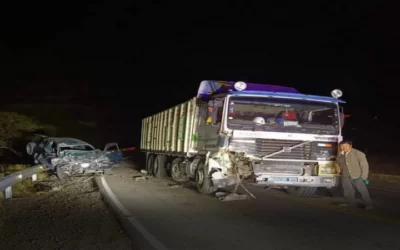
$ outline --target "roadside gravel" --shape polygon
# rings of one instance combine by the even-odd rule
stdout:
[[[110,208],[106,206],[95,184],[94,177],[75,177],[59,181],[54,175],[44,181],[35,183],[35,187],[40,191],[36,194],[31,196],[8,200],[0,200],[0,249],[70,249],[132,249],[131,241],[122,229]]]

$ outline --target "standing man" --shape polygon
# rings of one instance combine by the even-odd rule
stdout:
[[[355,197],[356,191],[360,193],[366,209],[372,209],[373,207],[372,201],[370,197],[369,192],[366,186],[369,182],[368,181],[369,166],[368,162],[364,153],[352,147],[352,142],[347,140],[339,143],[340,151],[337,158],[337,162],[339,166],[339,171],[342,175],[342,186],[347,204],[340,204],[345,206],[347,205],[355,207],[357,206]]]

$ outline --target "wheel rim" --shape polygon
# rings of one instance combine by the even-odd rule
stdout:
[[[172,167],[171,173],[174,178],[176,179],[180,177],[181,177],[182,174],[179,168],[179,165],[177,164],[173,164]]]

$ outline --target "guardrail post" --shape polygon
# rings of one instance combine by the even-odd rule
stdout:
[[[12,187],[10,186],[11,187],[7,187],[4,191],[4,197],[5,199],[9,199],[12,198]]]
[[[38,181],[37,180],[37,174],[33,174],[32,177],[32,182]]]

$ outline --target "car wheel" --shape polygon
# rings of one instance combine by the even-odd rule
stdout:
[[[36,146],[36,143],[34,142],[29,142],[26,147],[26,150],[27,154],[31,156],[33,154],[35,146]]]

